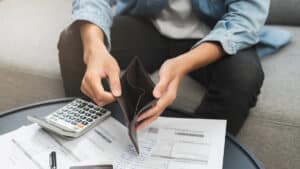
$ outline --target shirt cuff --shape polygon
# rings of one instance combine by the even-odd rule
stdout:
[[[99,15],[101,14],[94,13],[88,12],[90,13],[82,12],[75,12],[77,13],[73,13],[72,18],[73,22],[78,21],[87,21],[92,23],[100,27],[104,33],[105,38],[104,41],[105,44],[109,51],[111,49],[111,45],[110,30],[111,21],[108,18],[107,20],[107,16]]]
[[[202,39],[195,44],[194,44],[192,48],[194,48],[201,44],[205,42],[210,42],[208,41],[215,42],[219,42],[221,45],[223,49],[228,55],[232,55],[236,54],[238,50],[236,44],[232,39],[233,39],[233,35],[229,32],[223,29],[214,29],[207,35]]]

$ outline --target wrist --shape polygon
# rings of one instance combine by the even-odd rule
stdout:
[[[85,64],[86,64],[94,57],[100,57],[108,53],[107,49],[104,43],[104,34],[101,28],[94,24],[87,22],[80,22],[79,24],[81,37],[83,46],[83,59]]]
[[[106,48],[105,46],[97,45],[92,45],[87,48],[84,48],[83,51],[83,60],[86,65],[87,65],[91,62],[92,62],[96,59],[100,59],[105,56],[108,55],[109,55],[109,53]]]
[[[193,57],[191,57],[188,53],[184,53],[186,54],[179,55],[176,59],[179,64],[178,69],[179,67],[179,71],[182,76],[184,76],[192,71],[194,66],[193,64],[194,60]]]
[[[177,57],[178,59],[181,64],[182,70],[185,74],[187,74],[195,70],[214,62],[219,59],[224,55],[224,53],[221,46],[217,43],[211,42],[206,42],[202,44],[179,56]]]

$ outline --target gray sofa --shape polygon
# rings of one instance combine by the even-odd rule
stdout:
[[[1,27],[0,32],[0,77],[1,81],[0,86],[0,112],[7,109],[34,102],[55,98],[64,97],[63,87],[59,67],[56,45],[59,34],[71,21],[71,0],[46,0],[42,2],[35,0],[20,1],[14,0],[0,0],[0,23]],[[268,20],[268,24],[276,25],[289,31],[293,34],[292,42],[277,53],[262,59],[262,62],[266,77],[259,100],[256,107],[252,109],[248,119],[237,137],[246,146],[257,155],[258,159],[262,160],[266,168],[275,169],[294,169],[299,168],[300,164],[300,74],[299,68],[300,64],[300,0],[289,0],[283,1],[277,0],[273,0],[271,7],[270,16]],[[199,99],[192,99],[202,97],[206,90],[189,78],[185,78],[182,84],[177,98],[173,106],[184,110],[191,111],[198,105]],[[154,79],[157,79],[157,75],[153,75]]]

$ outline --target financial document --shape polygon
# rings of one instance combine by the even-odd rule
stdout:
[[[49,155],[51,151],[56,151],[57,155],[57,164],[59,169],[69,169],[70,166],[78,165],[107,164],[113,164],[115,169],[203,169],[222,169],[225,138],[226,121],[222,120],[193,119],[171,118],[161,117],[144,130],[138,133],[138,139],[141,152],[138,156],[128,137],[127,128],[113,118],[110,117],[99,125],[81,137],[74,139],[59,136],[45,130],[34,124],[22,127],[10,133],[0,136],[0,147],[2,151],[0,154],[0,162],[3,168],[10,169],[49,169]]]

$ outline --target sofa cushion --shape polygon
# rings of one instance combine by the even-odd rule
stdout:
[[[71,22],[71,7],[72,0],[47,0],[42,2],[38,0],[29,0],[25,1],[15,0],[2,0],[0,3],[0,38],[1,36],[0,45],[0,66],[6,66],[12,70],[16,70],[20,72],[25,72],[51,78],[60,79],[60,75],[57,50],[57,43],[60,32]]]
[[[278,24],[283,25],[281,24],[292,25],[300,25],[300,4],[299,0],[271,0],[270,12],[267,21],[270,24]]]

